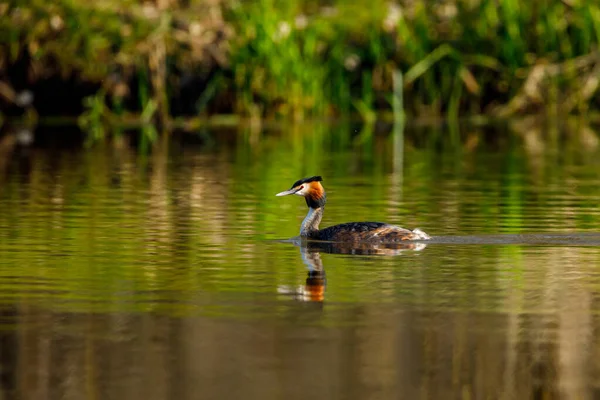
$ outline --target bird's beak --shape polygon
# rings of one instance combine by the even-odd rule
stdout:
[[[298,190],[299,189],[293,188],[292,189],[278,193],[277,192],[276,196],[283,196],[295,194]]]

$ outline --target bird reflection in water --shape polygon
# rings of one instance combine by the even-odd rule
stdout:
[[[281,286],[277,287],[280,294],[288,295],[299,301],[316,302],[322,302],[324,298],[326,283],[326,278],[319,250],[312,249],[306,246],[300,246],[300,250],[303,262],[308,267],[308,275],[305,284],[297,287]]]
[[[308,302],[323,302],[325,297],[326,279],[325,271],[320,253],[355,255],[378,255],[397,256],[408,251],[420,251],[426,248],[427,244],[419,242],[366,244],[312,241],[299,237],[288,241],[299,247],[302,259],[308,270],[308,272],[305,284],[297,287],[282,286],[278,287],[278,293],[290,296],[296,300]]]

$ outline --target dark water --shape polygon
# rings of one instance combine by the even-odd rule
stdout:
[[[309,125],[261,131],[220,131],[165,140],[146,156],[124,138],[86,148],[51,144],[60,142],[61,129],[46,130],[27,148],[9,134],[0,141],[0,391],[2,398],[121,399],[341,399],[442,398],[447,399],[596,398],[600,393],[600,152],[597,132],[580,124],[557,130],[528,125],[485,129],[478,128],[410,130],[401,141],[385,128],[380,132],[357,131],[349,125]],[[322,226],[355,220],[379,220],[421,229],[436,237],[426,245],[356,252],[329,246],[305,248],[284,240],[296,235],[307,207],[299,197],[273,197],[299,178],[322,174],[329,201]]]

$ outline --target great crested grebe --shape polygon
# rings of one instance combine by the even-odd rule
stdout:
[[[395,242],[409,240],[426,240],[431,238],[426,234],[418,229],[413,231],[385,223],[377,222],[353,222],[336,225],[320,230],[319,225],[323,216],[324,208],[326,201],[326,194],[321,184],[322,180],[321,176],[314,176],[296,181],[290,189],[276,194],[276,196],[297,195],[304,197],[309,208],[308,213],[301,225],[300,236],[308,239],[338,242]]]

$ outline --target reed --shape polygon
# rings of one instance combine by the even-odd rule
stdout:
[[[599,106],[594,98],[598,85],[596,77],[600,63],[597,50],[600,39],[600,7],[594,2],[584,0],[573,4],[543,0],[536,0],[526,3],[515,0],[485,0],[445,2],[441,4],[429,1],[401,2],[397,5],[376,1],[360,5],[339,2],[333,8],[311,7],[309,1],[286,2],[287,8],[274,0],[265,0],[239,7],[233,17],[234,25],[243,27],[235,41],[241,50],[233,60],[232,68],[241,73],[235,83],[243,99],[268,112],[276,102],[279,111],[288,107],[314,112],[346,112],[350,105],[369,121],[373,112],[391,107],[387,99],[392,91],[394,70],[405,71],[406,110],[413,115],[448,115],[454,118],[466,113],[509,115],[520,112],[553,109],[565,104],[568,111]],[[293,23],[299,19],[304,22],[301,27]],[[585,63],[578,63],[581,57],[587,58]]]

